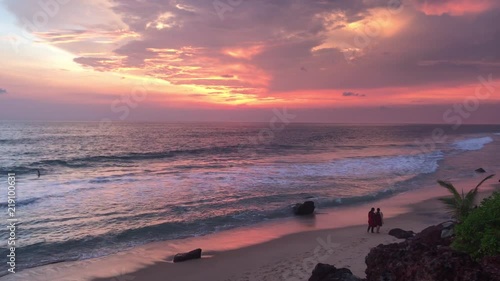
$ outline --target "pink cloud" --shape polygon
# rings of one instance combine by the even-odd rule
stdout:
[[[416,0],[416,5],[419,10],[423,12],[427,15],[441,15],[446,14],[454,16],[460,16],[468,14],[474,14],[481,13],[488,10],[496,4],[495,0],[441,0],[437,1],[427,0]]]

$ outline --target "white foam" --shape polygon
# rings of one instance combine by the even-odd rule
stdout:
[[[466,151],[470,151],[479,150],[483,148],[486,144],[493,142],[493,139],[490,137],[483,137],[479,138],[473,138],[464,140],[456,141],[453,144],[455,148]]]
[[[435,172],[438,168],[438,161],[444,158],[443,152],[438,151],[428,154],[408,155],[377,157],[362,157],[342,159],[324,163],[317,163],[299,164],[276,167],[256,167],[252,169],[254,171],[246,171],[246,174],[254,174],[252,178],[266,181],[270,184],[279,182],[284,184],[287,182],[294,181],[298,178],[311,177],[348,177],[371,178],[400,178],[407,175],[411,176],[419,174],[427,174]],[[272,177],[269,178],[261,176],[272,171]]]

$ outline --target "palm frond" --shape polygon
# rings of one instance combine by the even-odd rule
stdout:
[[[494,174],[485,178],[473,189],[468,192],[464,199],[472,206],[476,200],[477,194],[480,186],[486,181],[490,179],[495,176]]]
[[[452,208],[456,208],[457,206],[457,201],[452,197],[442,197],[444,198],[439,198],[437,199],[444,203],[447,207]]]
[[[477,196],[478,191],[478,187],[476,187],[468,192],[466,196],[464,197],[464,201],[471,202],[469,203],[473,204]]]
[[[451,197],[439,198],[440,201],[443,202],[453,215],[454,217],[460,221],[463,221],[470,213],[473,209],[479,189],[482,184],[489,179],[495,176],[491,175],[482,180],[476,187],[465,194],[464,190],[462,188],[461,195],[457,190],[451,183],[441,180],[437,180],[438,184],[447,189],[453,196]]]
[[[480,186],[486,181],[490,179],[495,176],[495,174],[491,174],[493,175],[490,175],[483,179],[476,187],[476,189],[480,187],[478,186]]]
[[[442,202],[445,206],[448,211],[447,212],[447,213],[457,219],[461,217],[460,211],[461,209],[460,202],[457,202],[454,197],[444,197],[442,198],[438,198],[438,200]]]
[[[438,179],[438,184],[445,188],[451,193],[452,193],[453,197],[458,201],[462,198],[454,186],[450,183],[445,181],[439,180]]]

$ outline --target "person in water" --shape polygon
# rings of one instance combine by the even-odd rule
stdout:
[[[374,215],[374,222],[377,229],[376,232],[379,233],[380,233],[380,228],[383,224],[383,214],[380,210],[380,208],[377,208],[377,212]]]
[[[375,221],[375,208],[371,208],[370,212],[368,214],[368,227],[367,232],[370,232],[371,229],[371,233],[374,233]]]
[[[39,179],[41,174],[39,169],[37,169],[37,175]]]

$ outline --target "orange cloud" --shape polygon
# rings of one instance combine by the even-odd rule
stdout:
[[[146,74],[153,77],[167,81],[173,85],[185,86],[191,89],[197,94],[196,99],[218,104],[242,104],[267,102],[261,97],[267,90],[271,77],[261,69],[244,60],[227,62],[221,57],[213,56],[211,51],[204,48],[187,47],[183,47],[179,49],[168,49],[150,48],[147,50],[155,54],[154,58],[146,59],[143,69]]]
[[[441,1],[421,0],[417,0],[416,5],[419,10],[423,12],[427,15],[441,15],[446,14],[454,16],[460,16],[468,14],[475,14],[483,12],[489,9],[495,4],[495,0],[447,0]]]
[[[224,49],[222,52],[225,54],[235,58],[250,59],[256,55],[262,52],[263,48],[263,46],[258,45],[244,48],[232,48]]]

